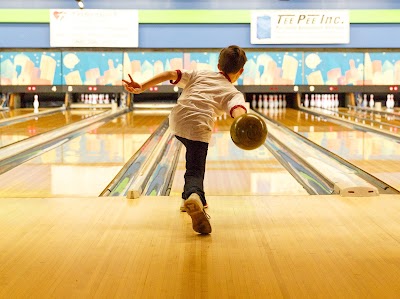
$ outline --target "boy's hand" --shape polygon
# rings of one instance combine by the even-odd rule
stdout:
[[[144,91],[141,84],[140,84],[136,82],[132,79],[131,75],[128,74],[129,78],[130,78],[130,82],[125,80],[121,80],[124,82],[124,88],[129,92],[136,94],[142,93]]]

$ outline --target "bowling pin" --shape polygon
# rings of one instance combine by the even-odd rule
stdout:
[[[274,108],[273,95],[269,95],[269,109],[273,109]]]
[[[334,104],[335,106],[334,101],[334,95],[333,94],[329,94],[329,102],[330,108],[334,108]]]
[[[268,100],[268,95],[263,95],[263,107],[266,108],[268,107],[268,101],[267,98]]]
[[[370,96],[369,106],[371,109],[374,108],[374,96],[372,93]]]
[[[313,107],[315,106],[315,98],[313,94],[311,97],[310,104],[310,106]],[[307,93],[306,96],[308,100],[309,95]]]
[[[394,101],[394,94],[391,94],[390,104],[390,108],[393,109],[395,104]]]
[[[367,107],[367,102],[368,104],[367,99],[367,94],[364,94],[363,98],[362,107]]]
[[[316,105],[317,108],[321,108],[321,101],[320,96],[319,94],[315,95],[313,93],[312,98],[314,95],[315,99]]]
[[[329,108],[328,107],[327,95],[326,94],[322,94],[322,108],[327,109],[325,108]]]
[[[39,104],[38,95],[34,95],[34,103],[33,101],[34,112],[38,112]]]
[[[278,96],[276,95],[274,95],[274,108],[277,109],[278,109]]]
[[[252,108],[255,109],[256,107],[256,103],[257,105],[256,100],[256,96],[257,95],[253,94],[252,101]]]
[[[309,107],[309,103],[308,94],[306,94],[305,97],[304,103],[304,107],[308,108]]]
[[[258,108],[262,108],[262,95],[259,95],[258,104]]]

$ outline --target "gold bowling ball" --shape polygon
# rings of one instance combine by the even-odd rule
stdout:
[[[268,131],[266,124],[263,119],[259,116],[255,114],[247,114],[247,113],[240,116],[235,119],[231,126],[230,131],[231,138],[235,145],[242,149],[247,150],[253,150],[259,147],[264,144],[267,137]]]

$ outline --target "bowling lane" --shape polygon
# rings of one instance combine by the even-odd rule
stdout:
[[[263,110],[263,113],[276,120],[293,130],[299,133],[319,145],[325,148],[390,185],[399,190],[400,188],[400,149],[399,144],[391,139],[378,134],[359,131],[324,120],[322,118],[297,110],[289,109],[278,111]]]
[[[30,119],[23,122],[16,123],[0,127],[0,147],[2,147],[27,138],[59,128],[63,126],[77,122],[105,111],[106,110],[70,110],[62,111],[51,114],[38,117],[34,119]]]
[[[229,130],[232,119],[217,121],[208,152],[204,185],[205,189],[206,195],[212,196],[235,195],[239,196],[246,195],[308,195],[304,188],[297,182],[264,146],[252,151],[245,151],[236,147],[231,140]],[[185,161],[185,150],[183,147],[171,189],[170,196],[181,196],[184,183]]]
[[[338,108],[340,114],[341,112],[343,118],[359,123],[372,126],[379,129],[388,131],[392,133],[398,133],[400,126],[400,115],[398,116],[389,115],[382,113],[378,110],[370,111],[363,111],[351,109],[343,108]],[[323,110],[325,114],[331,114],[333,113],[326,110]]]
[[[14,117],[20,116],[32,113],[34,112],[34,109],[32,108],[20,108],[18,109],[13,109],[0,111],[0,120],[8,119]],[[44,109],[40,109],[41,112]]]
[[[0,197],[67,197],[98,196],[128,160],[142,145],[145,141],[156,129],[167,116],[169,112],[157,113],[153,111],[149,114],[142,114],[130,112],[114,119],[95,130],[82,135],[63,145],[26,162],[0,176],[0,181],[3,186],[0,190]]]

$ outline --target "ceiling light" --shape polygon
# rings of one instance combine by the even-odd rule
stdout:
[[[84,4],[82,0],[75,0],[77,3],[80,9],[83,9],[84,8]]]

